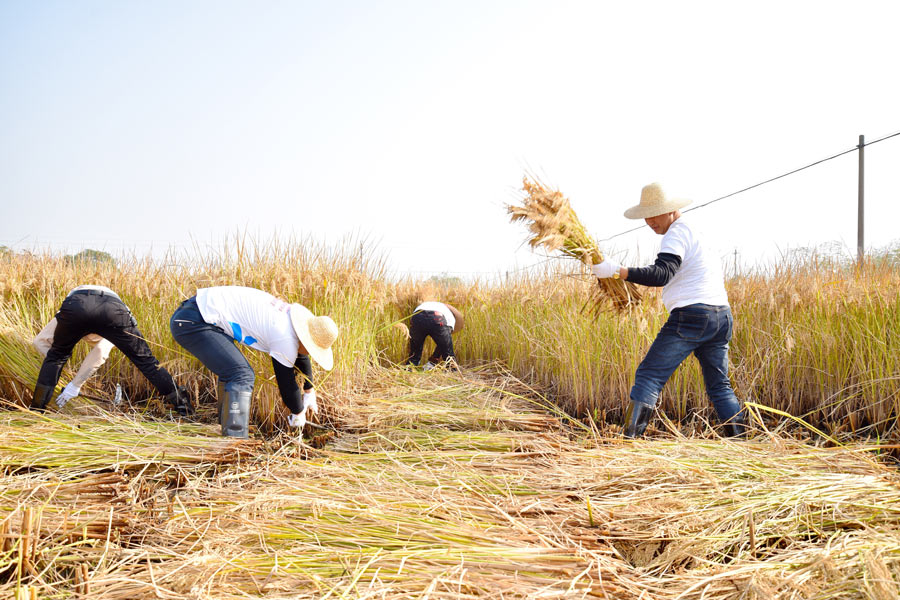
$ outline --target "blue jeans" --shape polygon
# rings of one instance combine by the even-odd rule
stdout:
[[[236,346],[233,338],[219,327],[205,322],[196,303],[196,297],[192,297],[181,304],[170,319],[170,327],[174,340],[196,357],[211,371],[217,375],[229,393],[248,391],[252,392],[255,380],[254,372],[248,361]]]
[[[630,394],[631,400],[655,407],[660,391],[677,367],[693,352],[699,361],[707,392],[720,420],[726,422],[739,413],[742,408],[732,389],[728,376],[728,347],[732,335],[733,319],[729,306],[716,306],[701,304],[695,304],[673,310],[636,371],[635,382]]]

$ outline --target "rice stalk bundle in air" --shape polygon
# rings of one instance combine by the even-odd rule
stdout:
[[[559,251],[566,257],[574,258],[588,265],[597,264],[603,261],[603,256],[593,239],[578,218],[569,201],[561,192],[549,190],[537,180],[531,180],[526,176],[523,180],[523,189],[525,196],[521,206],[509,205],[508,210],[512,222],[525,221],[531,234],[528,243],[533,248],[543,247],[550,251]],[[607,302],[611,302],[615,309],[623,310],[640,303],[641,293],[634,284],[616,278],[598,279],[599,285],[594,295],[594,313]]]

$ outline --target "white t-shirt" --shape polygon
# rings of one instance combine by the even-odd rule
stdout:
[[[672,224],[664,235],[661,243],[660,252],[678,255],[683,261],[671,281],[663,287],[662,294],[663,302],[669,312],[677,308],[693,304],[728,305],[728,299],[724,284],[720,258],[702,243],[690,224],[682,216]]]
[[[289,304],[261,290],[245,287],[231,286],[198,289],[196,296],[198,307],[205,321],[221,328],[239,342],[267,353],[284,366],[292,368],[298,356],[299,340],[292,325],[289,313]]]
[[[87,284],[85,285],[80,285],[70,291],[68,295],[81,290],[91,290],[100,291],[104,292],[104,294],[112,296],[117,299],[121,300],[119,296],[111,289],[105,286]]]
[[[422,302],[419,306],[417,306],[414,312],[425,311],[434,311],[439,313],[444,316],[446,324],[452,328],[450,329],[455,329],[455,323],[456,323],[454,315],[444,303],[433,301]]]

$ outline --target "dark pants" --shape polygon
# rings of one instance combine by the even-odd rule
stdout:
[[[421,311],[411,315],[409,331],[410,335],[409,348],[409,357],[406,364],[416,365],[420,362],[425,339],[430,336],[435,343],[436,347],[429,361],[435,364],[449,358],[455,358],[451,333],[452,329],[446,322],[444,317],[441,313],[434,311]]]
[[[192,297],[182,303],[172,316],[170,322],[170,329],[175,340],[189,352],[199,359],[208,369],[217,375],[229,393],[244,392],[252,392],[255,380],[254,371],[240,350],[236,347],[234,339],[219,327],[205,322],[196,302],[196,298]]]
[[[70,357],[77,342],[87,334],[97,334],[113,343],[140,371],[163,396],[175,391],[176,386],[172,377],[166,369],[159,366],[159,362],[152,353],[129,309],[120,299],[98,290],[82,290],[71,293],[63,302],[56,316],[57,324],[52,345],[43,363],[36,383],[54,388],[58,382],[62,368]]]
[[[676,368],[693,352],[699,361],[707,392],[720,420],[726,422],[739,413],[742,408],[732,389],[728,376],[728,349],[733,327],[732,313],[729,307],[697,304],[673,310],[636,371],[635,382],[630,394],[632,401],[655,407],[661,390]]]

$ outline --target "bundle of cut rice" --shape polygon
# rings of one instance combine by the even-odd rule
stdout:
[[[602,263],[603,257],[595,242],[578,218],[569,201],[561,192],[549,190],[537,180],[530,180],[526,175],[523,179],[523,189],[525,196],[521,206],[509,205],[507,210],[511,215],[511,221],[525,221],[532,235],[528,241],[532,248],[543,247],[551,251],[558,250],[564,255],[578,260],[588,265]],[[594,306],[597,310],[610,301],[615,309],[624,310],[640,302],[642,296],[640,290],[632,283],[617,279],[598,279],[599,286],[594,297]]]

